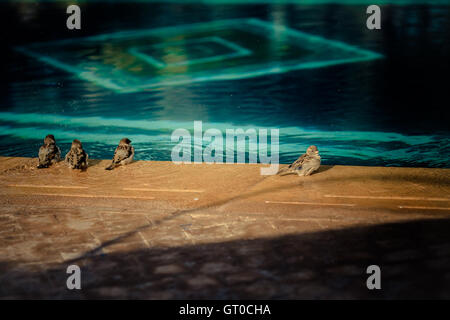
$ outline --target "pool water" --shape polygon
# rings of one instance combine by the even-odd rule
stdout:
[[[181,127],[192,132],[194,121],[202,121],[204,128],[216,128],[225,134],[226,129],[277,128],[280,133],[280,163],[292,162],[311,144],[318,145],[324,164],[432,167],[449,167],[450,145],[448,84],[450,43],[450,6],[441,3],[425,4],[382,5],[382,30],[368,30],[365,25],[367,6],[345,2],[297,5],[289,3],[216,4],[206,3],[140,3],[100,2],[82,4],[82,31],[70,31],[65,28],[65,3],[0,3],[4,17],[1,27],[12,31],[5,36],[6,54],[2,64],[2,94],[0,100],[0,156],[35,156],[45,135],[53,132],[63,152],[67,152],[72,139],[80,138],[91,158],[110,158],[119,140],[125,136],[132,140],[138,160],[171,160],[171,133]]]

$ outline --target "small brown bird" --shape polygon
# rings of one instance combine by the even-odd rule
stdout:
[[[297,173],[300,176],[306,176],[310,175],[320,167],[321,159],[317,146],[312,145],[307,149],[306,153],[302,155],[294,162],[290,165],[286,167],[281,168],[278,173],[280,175],[285,175]]]
[[[112,162],[107,168],[104,169],[109,170],[111,170],[121,165],[125,165],[130,163],[134,160],[133,159],[135,151],[133,146],[131,146],[131,142],[128,138],[124,138],[122,139],[121,139],[118,146],[115,150]]]
[[[65,157],[65,161],[68,166],[72,169],[86,169],[88,165],[88,154],[84,151],[81,143],[79,140],[75,139],[72,143],[70,151],[69,151]]]
[[[47,168],[51,165],[60,161],[61,156],[61,152],[59,148],[56,144],[56,143],[55,139],[53,135],[50,134],[46,136],[44,140],[44,144],[40,147],[39,152],[39,164],[36,168]]]

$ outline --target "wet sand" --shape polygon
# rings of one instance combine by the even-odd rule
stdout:
[[[139,161],[112,171],[104,171],[109,161],[92,160],[87,172],[71,171],[61,163],[49,169],[36,169],[37,159],[0,157],[0,298],[61,298],[220,299],[385,298],[450,298],[450,170],[417,168],[322,166],[319,172],[309,177],[287,176],[260,176],[260,165],[246,164],[192,164],[176,165],[170,162]],[[66,267],[75,263],[82,268],[82,290],[69,291],[66,287]],[[366,267],[372,264],[380,265],[382,274],[382,290],[371,291],[366,288]]]

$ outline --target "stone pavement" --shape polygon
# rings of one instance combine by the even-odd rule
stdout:
[[[4,299],[29,298],[91,299],[106,298],[171,299],[267,299],[450,298],[450,169],[438,169],[323,166],[319,172],[309,177],[287,176],[260,176],[260,166],[251,164],[215,165],[202,164],[176,165],[169,162],[138,161],[110,172],[104,170],[109,161],[92,160],[86,172],[71,171],[61,163],[50,169],[35,170],[37,159],[1,157],[0,162],[0,297]],[[382,290],[370,292],[366,287],[366,267],[372,264],[380,265],[382,274]],[[80,265],[82,272],[82,290],[67,290],[66,285],[66,268],[71,264]]]

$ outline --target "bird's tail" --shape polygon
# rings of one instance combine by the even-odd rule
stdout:
[[[111,163],[107,168],[106,166],[105,170],[113,170],[115,167],[114,163]]]
[[[292,174],[295,172],[290,168],[288,167],[290,166],[286,166],[284,167],[283,167],[279,170],[277,174],[281,176]]]
[[[283,176],[297,173],[294,171],[296,170],[286,170],[282,172],[278,172],[278,175]]]

